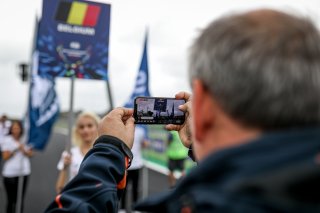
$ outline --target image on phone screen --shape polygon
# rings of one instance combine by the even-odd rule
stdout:
[[[185,113],[178,108],[180,104],[181,105],[185,103],[185,100],[180,100],[173,98],[151,97],[136,97],[134,104],[134,116],[136,124],[176,124],[180,125],[184,123],[185,119]]]

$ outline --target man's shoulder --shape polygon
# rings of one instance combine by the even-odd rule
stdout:
[[[224,150],[211,154],[194,168],[190,172],[177,186],[178,187],[165,197],[161,197],[157,202],[153,200],[145,205],[153,206],[179,210],[185,205],[191,208],[195,208],[200,212],[206,209],[207,211],[220,209],[228,211],[236,210],[235,208],[243,209],[243,212],[253,212],[259,210],[263,212],[267,209],[271,211],[286,211],[286,208],[319,209],[320,199],[317,205],[314,201],[314,197],[320,198],[319,193],[320,189],[318,181],[311,181],[320,179],[320,171],[315,163],[315,157],[318,152],[320,147],[319,140],[319,134],[311,134],[307,132],[304,134],[283,134],[267,136],[242,146],[232,148]],[[176,212],[168,210],[167,212]]]
[[[155,209],[163,209],[167,212],[176,212],[184,209],[197,210],[197,212],[237,212],[240,208],[242,212],[288,212],[288,210],[300,209],[315,212],[320,210],[320,195],[319,197],[320,185],[318,184],[320,177],[320,171],[317,166],[307,163],[289,167],[284,170],[280,170],[265,174],[261,173],[257,175],[242,176],[235,171],[231,176],[225,175],[219,176],[215,174],[218,171],[206,170],[200,171],[196,169],[191,175],[183,180],[175,189],[163,196],[158,197],[154,197],[138,204],[137,210],[146,210],[151,211]]]

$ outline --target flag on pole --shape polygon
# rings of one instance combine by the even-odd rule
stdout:
[[[59,102],[54,87],[55,84],[53,79],[43,78],[38,75],[38,63],[39,55],[38,51],[34,51],[32,59],[32,66],[31,81],[29,93],[29,101],[27,117],[27,128],[28,132],[27,137],[28,144],[32,146],[35,149],[40,150],[44,149],[49,139],[53,125],[55,121],[59,114]]]
[[[139,96],[150,96],[149,87],[149,83],[148,64],[148,54],[147,50],[148,38],[148,32],[146,32],[144,43],[144,46],[143,53],[140,66],[137,77],[136,78],[136,82],[133,93],[131,94],[130,99],[126,102],[127,103],[123,106],[129,108],[133,108],[134,104],[134,99]]]

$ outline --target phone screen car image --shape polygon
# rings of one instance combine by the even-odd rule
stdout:
[[[177,99],[173,98],[153,97],[137,97],[134,102],[134,116],[136,124],[175,124],[180,125],[184,123],[185,119],[185,113],[178,108],[180,104],[181,105],[185,103],[185,100]]]

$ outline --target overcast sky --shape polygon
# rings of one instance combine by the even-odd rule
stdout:
[[[275,8],[309,16],[319,25],[320,21],[320,0],[270,0],[266,1],[240,0],[154,0],[99,0],[99,2],[111,3],[110,53],[109,64],[109,75],[114,105],[122,106],[129,97],[133,89],[141,57],[145,28],[149,27],[149,59],[150,91],[153,96],[172,97],[177,92],[183,90],[190,91],[187,75],[187,54],[188,48],[193,40],[208,23],[223,14],[263,7]],[[1,28],[0,35],[0,114],[5,113],[12,117],[22,118],[26,111],[27,103],[28,83],[21,83],[18,74],[18,63],[23,62],[29,62],[34,25],[36,15],[41,16],[42,0],[1,0],[0,13],[0,24]],[[99,112],[105,112],[109,107],[105,82],[93,80],[75,80],[75,98],[74,106],[75,110],[84,109]],[[70,80],[63,78],[58,78],[56,87],[63,112],[69,109]]]

